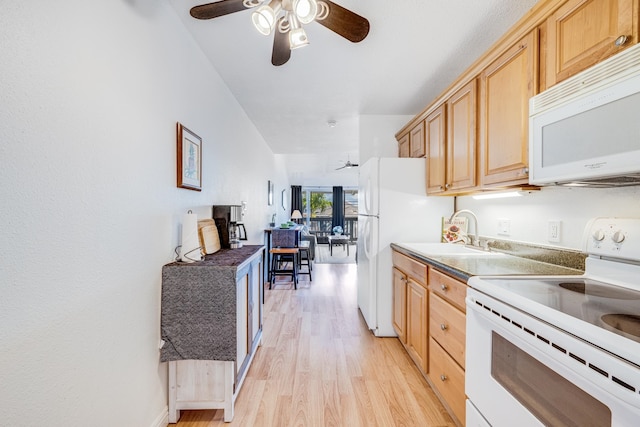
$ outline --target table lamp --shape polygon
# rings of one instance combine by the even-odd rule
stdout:
[[[291,219],[295,221],[297,224],[299,219],[302,219],[302,215],[300,211],[296,209],[296,210],[293,211],[291,215]]]

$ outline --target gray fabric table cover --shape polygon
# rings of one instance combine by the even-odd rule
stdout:
[[[173,262],[162,267],[161,334],[164,344],[160,351],[160,362],[192,359],[233,361],[237,358],[236,306],[236,279],[239,272],[249,265],[242,265],[257,252],[264,248],[260,245],[248,245],[238,249],[222,249],[214,254],[207,255],[203,261],[191,263]]]

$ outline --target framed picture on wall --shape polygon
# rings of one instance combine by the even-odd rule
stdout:
[[[202,191],[202,139],[197,135],[181,124],[177,123],[177,187],[198,191]]]
[[[286,189],[283,189],[281,193],[282,202],[282,206],[283,210],[287,211],[287,198]]]
[[[269,206],[273,205],[274,189],[274,183],[269,180],[268,183],[268,204]]]

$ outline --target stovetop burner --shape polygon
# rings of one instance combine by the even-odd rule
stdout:
[[[627,314],[606,314],[601,316],[601,320],[606,324],[626,334],[632,335],[636,337],[640,337],[640,316]]]
[[[640,299],[640,293],[598,282],[584,280],[582,281],[562,282],[557,285],[570,291],[571,291],[586,295],[612,299],[627,300],[636,300]]]

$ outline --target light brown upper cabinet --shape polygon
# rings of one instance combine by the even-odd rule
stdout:
[[[425,157],[425,126],[424,121],[420,121],[408,130],[404,130],[396,135],[398,143],[398,155],[402,158],[418,158]]]
[[[501,188],[528,185],[528,105],[530,97],[638,42],[640,38],[640,0],[541,0],[449,86],[396,134],[400,145],[406,144],[412,132],[423,131],[428,168],[427,177],[427,193],[449,196]],[[414,156],[412,147],[407,156]]]
[[[477,182],[476,155],[477,115],[477,80],[473,79],[454,93],[446,102],[435,109],[426,117],[425,126],[427,153],[427,194],[457,194],[475,187]]]
[[[506,51],[487,67],[481,74],[480,103],[481,125],[481,183],[483,187],[528,184],[528,99],[537,93],[538,79],[538,32],[535,30]]]
[[[458,192],[462,190],[470,189],[476,186],[476,156],[477,114],[477,80],[474,78],[450,97],[447,103],[447,180],[446,191]]]
[[[410,157],[415,158],[425,157],[425,128],[424,121],[420,121],[409,133]]]
[[[444,103],[429,114],[425,120],[425,133],[427,156],[427,194],[437,194],[445,191],[446,179],[446,124],[445,115],[446,109]]]
[[[573,75],[638,42],[637,25],[633,22],[637,12],[634,8],[634,2],[637,8],[637,0],[568,0],[546,20],[547,43],[546,64],[546,72],[545,79],[547,88]]]
[[[410,157],[409,135],[409,133],[407,133],[398,139],[398,147],[399,151],[398,153],[399,157],[403,158],[407,158]]]

